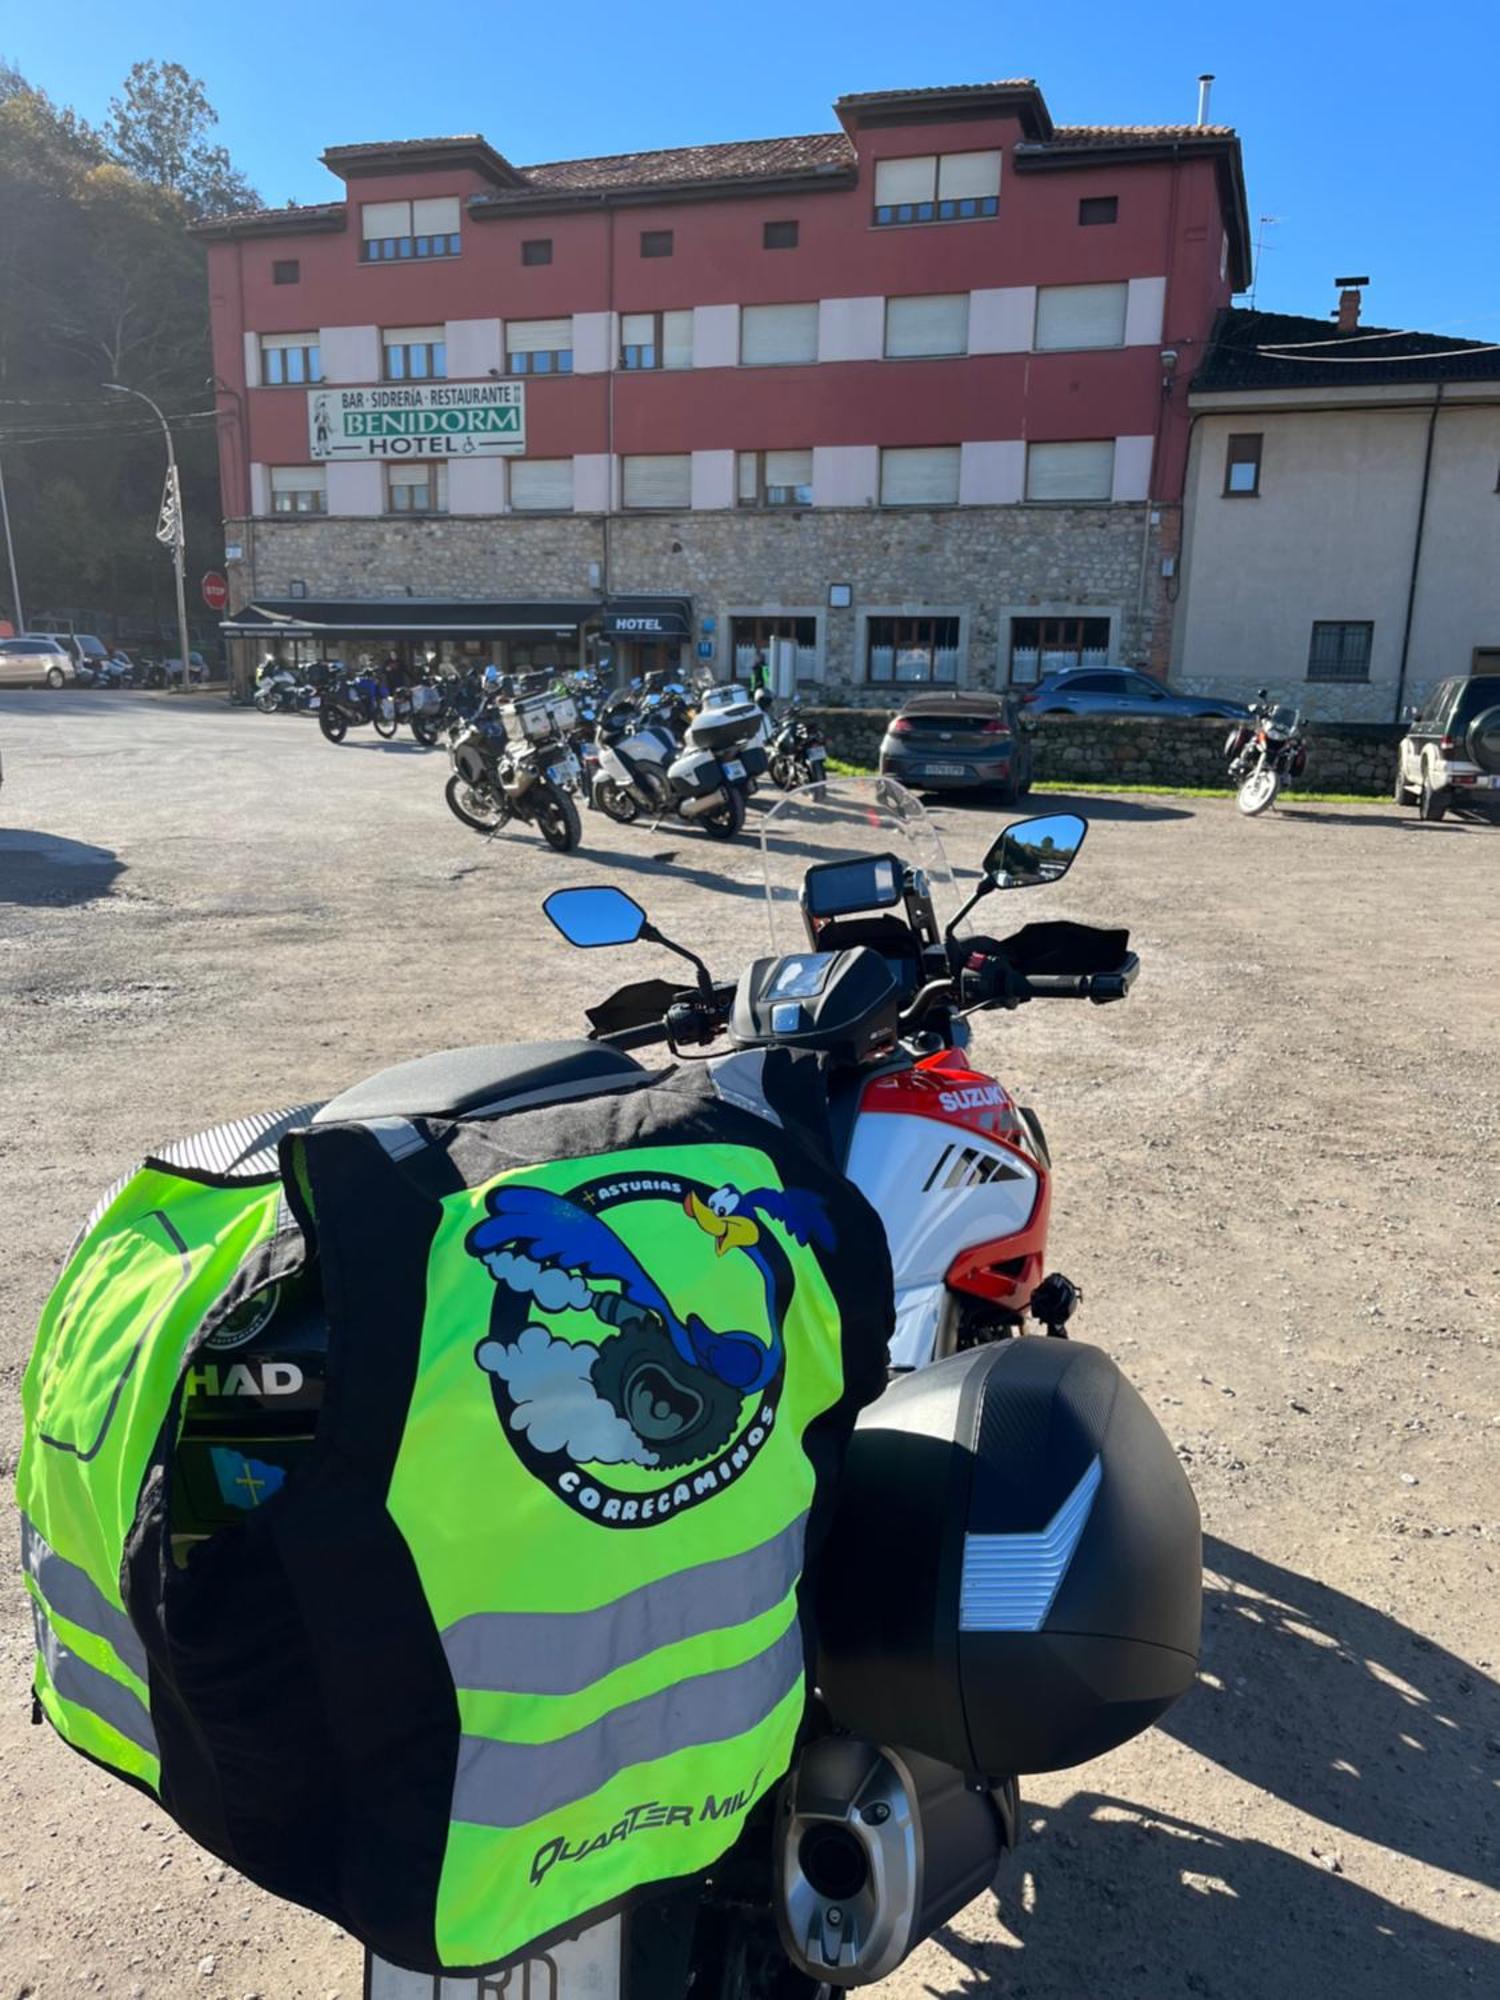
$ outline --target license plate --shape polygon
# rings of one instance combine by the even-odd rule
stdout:
[[[725,777],[733,782],[743,779],[746,774],[744,763],[737,761],[726,761],[723,766]]]
[[[307,706],[310,711],[317,711],[321,706],[321,698],[315,695],[308,700]]]
[[[580,771],[575,759],[568,758],[549,768],[548,775],[552,782],[559,787],[566,787],[577,779]]]
[[[932,763],[921,767],[921,774],[929,776],[956,777],[961,778],[970,774],[967,765],[955,763]]]
[[[363,2000],[463,2000],[486,2000],[503,1992],[556,2000],[620,2000],[620,1919],[614,1916],[576,1938],[558,1943],[493,1977],[433,1977],[404,1971],[367,1956]]]
[[[826,762],[827,752],[822,748],[810,748],[807,753],[807,760],[810,765],[822,764]]]

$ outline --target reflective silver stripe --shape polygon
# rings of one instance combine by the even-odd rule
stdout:
[[[667,1645],[746,1622],[771,1610],[785,1598],[801,1570],[806,1518],[805,1513],[766,1543],[738,1555],[709,1562],[653,1581],[601,1607],[575,1612],[474,1613],[449,1627],[441,1637],[454,1684],[461,1689],[552,1695],[574,1694],[610,1673]]]
[[[1097,1455],[1046,1526],[1036,1531],[966,1535],[962,1563],[959,1629],[963,1631],[1038,1631],[1044,1623],[1078,1545],[1102,1479],[1102,1465]]]
[[[46,1603],[56,1615],[104,1640],[139,1679],[147,1680],[147,1656],[139,1638],[125,1613],[110,1603],[87,1573],[80,1567],[57,1554],[25,1516],[21,1519],[22,1564],[37,1584]]]
[[[32,1599],[38,1650],[45,1663],[50,1683],[60,1699],[86,1710],[151,1757],[160,1756],[148,1708],[131,1688],[73,1654],[53,1629],[39,1601]]]
[[[593,1794],[626,1768],[740,1735],[766,1719],[803,1678],[802,1634],[796,1619],[768,1650],[739,1665],[682,1681],[620,1708],[570,1736],[544,1743],[511,1743],[466,1735],[461,1742],[451,1814],[455,1820],[502,1828],[519,1827]]]
[[[742,1052],[711,1060],[708,1066],[710,1079],[718,1098],[780,1127],[784,1122],[770,1104],[764,1091],[764,1072],[768,1052],[764,1049]]]
[[[427,1144],[423,1135],[410,1120],[394,1116],[373,1118],[362,1121],[377,1139],[389,1158],[397,1163],[421,1150]]]

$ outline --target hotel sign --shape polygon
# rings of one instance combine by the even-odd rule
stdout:
[[[320,388],[307,392],[311,460],[381,459],[398,460],[525,454],[524,382],[493,381],[481,383],[442,382],[385,384],[355,388]]]

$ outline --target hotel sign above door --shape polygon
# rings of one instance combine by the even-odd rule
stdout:
[[[484,383],[402,383],[350,388],[319,388],[308,392],[309,452],[314,462],[345,459],[414,459],[525,454],[524,384],[518,381],[493,381]]]

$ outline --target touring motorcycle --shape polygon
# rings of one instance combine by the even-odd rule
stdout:
[[[1307,765],[1307,746],[1302,734],[1302,717],[1299,709],[1273,702],[1267,690],[1261,688],[1252,702],[1248,721],[1234,725],[1226,738],[1224,753],[1229,760],[1229,777],[1238,784],[1237,802],[1240,811],[1247,816],[1259,815],[1273,804],[1284,783],[1301,778]]]
[[[442,1980],[445,2000],[521,1991],[560,2000],[807,2000],[881,1979],[988,1884],[1018,1832],[1019,1775],[1082,1763],[1141,1731],[1191,1685],[1197,1661],[1201,1576],[1197,1507],[1169,1442],[1104,1352],[1067,1337],[1079,1292],[1045,1257],[1053,1170],[1039,1115],[969,1059],[972,1017],[1045,999],[1121,1002],[1139,972],[1126,930],[1032,922],[1000,940],[959,927],[991,893],[1056,884],[1075,862],[1087,824],[1069,813],[1021,821],[999,836],[962,908],[933,821],[893,780],[829,780],[792,795],[768,815],[761,837],[772,951],[725,981],[616,887],[557,889],[542,905],[553,926],[577,948],[655,946],[689,963],[691,978],[635,980],[591,1008],[585,1041],[445,1052],[365,1081],[310,1114],[315,1122],[428,1113],[457,1119],[639,1079],[638,1050],[715,1062],[716,1088],[751,1093],[761,1051],[816,1051],[837,1162],[883,1217],[896,1281],[890,1388],[860,1417],[837,1489],[814,1607],[817,1671],[797,1758],[721,1862],[494,1974]],[[317,1303],[256,1295],[216,1335],[235,1365],[201,1376],[181,1430],[182,1491],[206,1496],[190,1534],[234,1518],[187,1462],[232,1438],[238,1451],[289,1465],[316,1430],[323,1342]],[[652,1409],[675,1464],[701,1462],[730,1436],[744,1383],[676,1351],[662,1322],[634,1312],[600,1351],[593,1389],[617,1414]],[[366,2000],[431,2000],[439,1981],[367,1958]],[[718,1190],[696,1220],[729,1242],[754,1240],[733,1189]]]
[[[543,695],[501,704],[485,704],[469,721],[458,723],[451,732],[449,752],[453,767],[444,795],[453,814],[477,833],[492,835],[513,819],[535,826],[552,848],[564,853],[579,845],[582,825],[573,794],[580,785],[580,768],[564,732],[573,722],[571,698]]]

